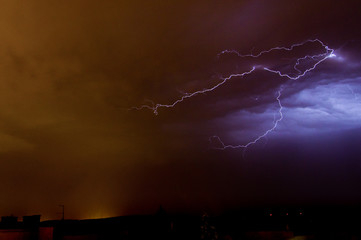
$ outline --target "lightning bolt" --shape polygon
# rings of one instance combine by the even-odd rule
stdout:
[[[188,98],[191,98],[197,95],[202,94],[213,91],[217,88],[224,84],[229,80],[232,78],[237,77],[243,77],[252,73],[256,68],[257,67],[252,67],[252,69],[246,72],[236,74],[232,74],[222,80],[221,82],[210,88],[208,88],[191,93],[187,93],[184,95],[179,99],[170,104],[153,104],[152,106],[148,105],[143,105],[139,107],[133,107],[132,109],[140,110],[146,108],[152,110],[155,115],[158,115],[158,108],[172,108],[176,105],[182,102]]]
[[[323,53],[312,55],[307,55],[296,59],[293,68],[298,73],[294,74],[285,73],[279,70],[273,69],[263,66],[253,66],[250,70],[240,73],[231,74],[223,79],[217,84],[208,88],[190,93],[186,93],[178,99],[171,103],[167,104],[153,103],[150,105],[145,104],[139,107],[134,107],[130,109],[137,109],[135,110],[148,109],[152,110],[155,115],[158,115],[159,108],[172,108],[185,100],[196,96],[200,94],[203,94],[214,91],[219,87],[227,83],[231,79],[237,77],[244,77],[253,73],[257,69],[263,70],[287,79],[288,80],[298,80],[316,68],[320,64],[329,58],[336,57],[334,50],[318,39],[311,39],[303,42],[294,44],[288,47],[280,46],[274,47],[267,50],[263,50],[256,54],[241,54],[235,50],[224,50],[217,55],[218,58],[225,54],[235,54],[241,58],[258,58],[269,53],[276,51],[285,51],[290,52],[303,45],[312,43],[314,44],[318,44],[324,49]],[[283,115],[282,111],[283,107],[280,100],[283,88],[278,91],[276,99],[278,106],[278,113],[279,117],[275,120],[273,126],[254,139],[245,144],[237,145],[228,145],[223,142],[219,136],[213,136],[209,139],[211,143],[218,142],[219,147],[215,147],[215,149],[225,150],[226,149],[235,149],[239,148],[246,149],[250,146],[257,143],[260,140],[265,137],[276,129],[279,123],[283,119]],[[301,63],[308,60],[312,60],[314,64],[302,71],[299,67]]]
[[[263,70],[276,74],[282,77],[285,77],[291,80],[297,80],[316,68],[319,64],[326,60],[326,59],[336,57],[334,53],[334,49],[332,49],[318,39],[313,39],[311,40],[307,40],[301,43],[294,44],[289,47],[274,47],[267,50],[262,51],[257,54],[241,54],[235,50],[225,50],[221,52],[217,55],[219,57],[225,54],[236,54],[238,57],[243,58],[249,57],[250,58],[258,58],[266,54],[277,50],[292,51],[297,47],[303,46],[308,43],[318,43],[324,48],[325,52],[320,54],[312,55],[308,55],[301,57],[297,59],[295,65],[292,67],[299,73],[295,76],[291,76],[290,74],[282,73],[281,71],[275,70],[265,67],[263,67]],[[302,72],[298,67],[302,61],[307,59],[311,59],[315,61],[315,62],[311,67],[307,69]]]
[[[211,143],[216,141],[217,142],[222,146],[219,147],[214,147],[214,149],[223,150],[228,149],[232,149],[243,148],[245,149],[252,145],[256,143],[263,138],[267,137],[266,136],[277,128],[279,122],[282,121],[283,117],[283,115],[282,111],[283,107],[280,99],[283,88],[282,90],[282,87],[280,91],[279,89],[276,99],[279,107],[278,110],[279,117],[275,120],[273,126],[262,134],[257,137],[253,140],[245,144],[241,145],[226,145],[219,137],[215,135],[211,137],[210,138],[209,140]]]

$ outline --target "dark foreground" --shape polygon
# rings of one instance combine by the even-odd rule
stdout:
[[[248,208],[230,212],[217,216],[209,216],[205,214],[198,216],[193,215],[167,214],[162,208],[154,215],[127,216],[101,219],[79,220],[57,220],[40,222],[40,215],[23,217],[23,221],[19,222],[16,217],[2,217],[0,228],[0,240],[71,240],[132,239],[136,240],[155,239],[169,239],[173,240],[190,239],[222,239],[226,240],[237,239],[299,239],[361,239],[361,207],[320,207],[294,208]]]

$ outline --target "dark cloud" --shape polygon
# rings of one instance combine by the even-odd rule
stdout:
[[[66,205],[68,217],[79,218],[150,212],[162,204],[175,211],[221,210],[229,206],[249,203],[326,201],[333,196],[337,201],[348,203],[361,198],[353,192],[360,185],[358,160],[360,155],[357,144],[360,125],[360,43],[358,1],[331,1],[326,4],[321,1],[217,1],[169,2],[159,1],[130,3],[125,1],[93,1],[51,2],[39,0],[31,2],[4,1],[0,13],[0,127],[0,187],[4,196],[1,200],[0,214],[42,214],[47,218],[56,218],[60,202]],[[240,58],[232,54],[216,57],[224,49],[236,50],[242,53],[254,53],[276,46],[289,46],[293,43],[316,38],[335,49],[336,57],[323,62],[315,70],[297,81],[291,81],[260,69],[248,76],[233,78],[215,91],[198,95],[179,104],[173,109],[160,108],[157,116],[147,109],[137,111],[128,109],[142,104],[148,99],[156,103],[171,103],[185,94],[214,86],[229,74],[249,71],[255,64],[295,73],[291,66],[296,57],[321,52],[320,46],[309,44],[291,52],[277,51],[258,59]],[[247,150],[244,159],[241,150],[218,151],[210,149],[209,136],[218,135],[228,144],[243,144],[255,138],[271,127],[278,115],[277,94],[281,86],[284,119],[273,133]],[[320,189],[324,189],[324,195],[316,196]]]

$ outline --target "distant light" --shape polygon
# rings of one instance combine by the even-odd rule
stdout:
[[[288,213],[286,213],[286,216],[288,216]]]
[[[333,58],[334,60],[341,61],[341,62],[345,60],[344,57],[343,57],[339,55],[334,54],[336,53],[332,53],[328,55],[328,58]]]
[[[272,213],[270,213],[269,216],[272,216]]]

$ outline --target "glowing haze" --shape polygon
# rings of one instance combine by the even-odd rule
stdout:
[[[266,0],[224,1],[152,1],[108,1],[104,2],[79,0],[69,2],[29,1],[4,1],[0,10],[0,105],[0,169],[1,183],[0,215],[42,214],[44,218],[60,218],[58,204],[64,204],[67,218],[89,218],[155,212],[160,205],[170,212],[216,212],[245,206],[281,204],[357,204],[361,199],[360,149],[361,135],[361,49],[359,5],[358,1],[307,1]]]

